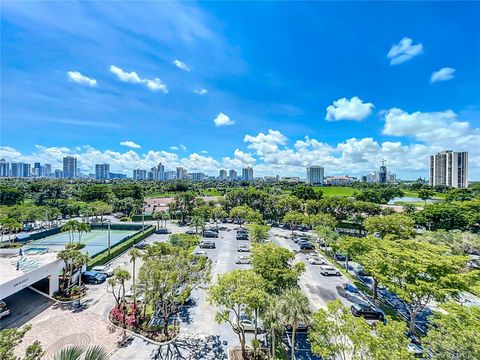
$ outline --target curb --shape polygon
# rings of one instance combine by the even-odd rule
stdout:
[[[180,332],[173,338],[168,341],[164,342],[159,342],[155,341],[135,332],[125,328],[123,328],[113,323],[108,316],[107,319],[108,323],[117,329],[123,331],[128,332],[129,334],[137,337],[154,345],[159,346],[167,345],[175,341],[176,341],[180,334]]]
[[[41,295],[48,298],[56,303],[63,304],[70,304],[81,300],[86,297],[87,297],[87,294],[79,298],[73,300],[63,301],[56,299],[55,298],[36,289],[30,286],[28,288]]]

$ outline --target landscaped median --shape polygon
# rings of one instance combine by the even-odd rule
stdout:
[[[122,242],[115,244],[110,250],[110,256],[107,248],[106,249],[88,261],[87,268],[90,269],[96,266],[102,265],[124,252],[134,245],[150,235],[155,232],[155,226],[150,225],[143,230],[145,231],[140,231],[136,234]]]

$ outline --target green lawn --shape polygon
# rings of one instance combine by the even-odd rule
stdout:
[[[315,192],[316,191],[320,191],[322,192],[324,196],[353,196],[354,191],[358,190],[351,187],[325,186],[327,187],[314,187]]]

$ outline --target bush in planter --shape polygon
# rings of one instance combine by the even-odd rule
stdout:
[[[119,220],[122,222],[127,222],[131,221],[131,218],[127,216],[122,216]]]

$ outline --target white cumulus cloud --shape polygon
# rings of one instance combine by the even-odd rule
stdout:
[[[204,88],[200,88],[202,89],[195,89],[194,92],[199,95],[204,95],[208,93],[208,90]]]
[[[121,140],[120,145],[128,147],[137,149],[141,148],[141,146],[132,141],[122,141]]]
[[[397,65],[409,60],[423,52],[423,46],[421,43],[413,45],[413,40],[407,37],[403,37],[398,44],[393,45],[387,55],[390,60],[390,65]]]
[[[178,68],[185,71],[190,72],[191,70],[188,65],[184,62],[176,59],[176,60],[173,61],[173,64]]]
[[[140,77],[137,73],[133,71],[131,72],[127,72],[116,66],[112,65],[110,67],[110,71],[118,77],[118,79],[124,82],[143,84],[148,88],[153,91],[160,91],[166,93],[168,93],[167,85],[162,82],[159,78],[148,79],[144,79]]]
[[[87,77],[87,76],[81,74],[80,72],[76,71],[68,71],[67,74],[69,80],[83,85],[87,85],[93,87],[97,85],[97,83],[96,79]]]
[[[351,120],[360,121],[364,119],[370,115],[374,107],[373,103],[364,103],[361,99],[354,95],[350,100],[346,98],[342,98],[337,100],[333,102],[333,105],[329,105],[326,110],[327,111],[325,119],[328,121]]]
[[[440,82],[441,81],[446,81],[454,78],[454,73],[456,69],[449,67],[444,67],[437,71],[434,71],[431,76],[430,83]]]
[[[215,117],[214,122],[217,127],[220,126],[229,126],[234,124],[234,121],[227,115],[223,113],[220,113]]]

